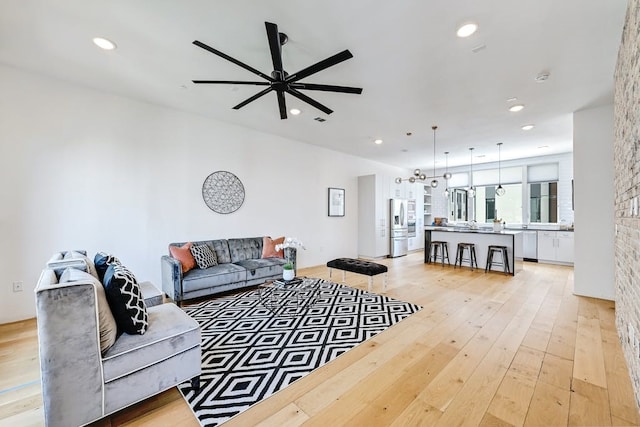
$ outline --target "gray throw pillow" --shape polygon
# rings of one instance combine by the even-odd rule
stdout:
[[[93,260],[92,260],[82,253],[77,251],[69,251],[64,254],[63,260],[83,260],[86,264],[86,271],[96,278],[99,279]]]
[[[93,283],[96,293],[96,302],[98,310],[98,323],[100,339],[100,348],[102,355],[115,343],[117,336],[117,325],[108,303],[103,285],[92,275],[76,268],[67,268],[61,275],[59,283],[82,281]]]

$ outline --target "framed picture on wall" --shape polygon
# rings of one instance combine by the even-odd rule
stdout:
[[[338,188],[328,188],[328,217],[340,217],[345,216],[345,190]]]

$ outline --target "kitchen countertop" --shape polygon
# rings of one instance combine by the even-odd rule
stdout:
[[[477,264],[481,268],[486,268],[489,253],[488,248],[491,246],[502,246],[506,249],[510,267],[510,273],[515,274],[523,269],[523,243],[525,235],[522,230],[508,230],[494,231],[492,227],[484,227],[472,230],[467,227],[455,226],[424,226],[425,249],[425,256],[424,263],[431,263],[431,249],[433,241],[444,241],[449,249],[449,252],[453,252],[460,243],[470,243],[474,245]]]
[[[565,229],[560,228],[556,228],[548,227],[550,228],[541,227],[537,227],[533,228],[529,227],[525,228],[513,228],[507,227],[507,229],[517,229],[523,231],[555,231],[570,232],[574,232],[574,228],[563,228]]]
[[[495,231],[491,228],[487,228],[471,229],[464,227],[446,226],[448,227],[438,226],[425,226],[424,229],[426,231],[439,231],[461,233],[470,233],[487,234],[510,235],[519,234],[524,230],[508,229],[500,231]]]
[[[505,230],[520,231],[555,231],[570,232],[574,232],[574,228],[562,228],[556,225],[555,226],[550,224],[551,225],[519,225],[509,226],[508,224]],[[433,229],[437,228],[445,230],[452,229],[456,229],[469,230],[469,228],[465,226],[450,225],[444,226],[438,226],[426,225],[425,230],[429,229]],[[479,230],[492,230],[492,227],[484,225],[483,226],[479,226]]]

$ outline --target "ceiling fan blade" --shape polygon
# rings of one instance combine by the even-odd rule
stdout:
[[[193,40],[193,44],[227,60],[267,80],[271,82],[275,80],[272,77],[267,75],[240,61],[233,58],[228,55],[209,46],[197,40]]]
[[[288,82],[295,82],[339,63],[344,61],[353,57],[353,56],[349,50],[346,50],[334,55],[295,73],[289,76],[286,80]]]
[[[301,100],[305,102],[322,111],[327,114],[330,114],[334,111],[327,107],[311,98],[307,96],[293,88],[289,87],[287,90],[287,92]]]
[[[290,87],[297,89],[312,90],[323,91],[336,92],[358,94],[362,94],[362,88],[340,86],[320,84],[303,83],[297,82],[295,83],[290,83]]]
[[[225,84],[248,85],[268,86],[272,83],[266,82],[261,82],[239,81],[234,81],[212,80],[193,80],[191,81],[195,84]]]
[[[265,22],[265,25],[268,39],[271,56],[274,69],[281,76],[279,80],[284,80],[283,66],[282,61],[282,55],[280,38],[277,25],[269,22]]]
[[[232,108],[237,110],[252,102],[268,93],[273,90],[271,87],[269,87],[249,98],[237,105]]]
[[[280,91],[276,91],[278,100],[280,115],[281,119],[287,119],[286,105],[284,93],[283,91],[279,90]]]

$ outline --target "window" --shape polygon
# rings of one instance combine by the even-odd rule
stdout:
[[[557,181],[551,182],[529,183],[529,213],[530,215],[529,222],[554,223],[558,223]]]
[[[500,219],[504,222],[509,223],[523,223],[522,212],[522,184],[508,184],[502,186],[506,191],[505,195],[501,196],[496,196],[495,191],[497,185],[484,186],[476,188],[475,206],[476,210],[476,221],[483,223],[489,223],[496,219]]]
[[[468,221],[467,202],[467,191],[462,189],[452,189],[449,196],[448,205],[448,217],[449,221],[457,222],[458,221]]]

